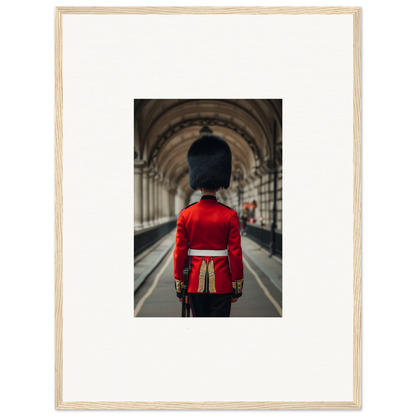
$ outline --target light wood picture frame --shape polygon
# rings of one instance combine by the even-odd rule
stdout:
[[[361,9],[357,7],[190,7],[57,7],[55,11],[55,219],[55,403],[56,409],[361,409],[361,404]],[[353,399],[349,401],[197,401],[144,401],[64,401],[64,389],[63,374],[65,370],[63,354],[65,347],[63,340],[64,317],[63,310],[64,293],[63,276],[63,248],[65,243],[63,239],[64,200],[63,189],[64,108],[63,69],[63,51],[65,47],[65,40],[63,36],[63,25],[64,15],[84,15],[215,15],[274,15],[348,15],[353,17],[353,179],[353,274],[353,308],[351,312],[353,317],[353,387]]]

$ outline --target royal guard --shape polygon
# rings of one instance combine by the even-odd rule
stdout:
[[[243,282],[243,265],[240,232],[239,227],[239,219],[236,211],[217,201],[216,192],[221,188],[228,189],[230,181],[232,161],[231,151],[226,141],[214,135],[205,135],[193,143],[188,151],[187,158],[189,169],[189,181],[191,188],[195,190],[200,189],[202,194],[200,201],[187,206],[180,212],[177,222],[176,245],[173,255],[174,261],[174,273],[176,293],[186,311],[185,304],[189,303],[194,317],[230,317],[231,303],[235,302],[242,296]]]

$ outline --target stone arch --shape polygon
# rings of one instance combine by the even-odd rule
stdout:
[[[271,153],[272,122],[270,114],[274,114],[275,118],[280,118],[279,114],[269,106],[267,115],[264,114],[267,108],[258,104],[258,102],[268,100],[240,100],[145,100],[143,104],[135,106],[136,117],[142,119],[141,140],[147,144],[147,151],[143,152],[146,159],[154,157],[171,135],[184,128],[194,125],[226,126],[231,130],[237,131],[250,145],[253,151],[262,163]]]
[[[229,143],[233,156],[233,162],[238,163],[243,174],[240,182],[231,182],[229,188],[220,192],[221,197],[235,207],[238,183],[240,184],[241,193],[251,198],[261,193],[266,193],[258,210],[270,210],[270,185],[274,145],[277,150],[277,165],[281,176],[282,126],[282,101],[277,99],[141,99],[134,101],[134,122],[135,178],[147,178],[147,170],[154,172],[156,192],[161,192],[165,202],[176,209],[185,204],[194,191],[189,187],[189,175],[186,154],[192,142],[201,136],[200,130],[205,126]],[[142,179],[137,179],[137,187],[142,186],[142,192],[146,191],[146,185],[140,185]],[[274,138],[274,123],[276,123],[276,138]],[[172,214],[172,208],[168,211]]]

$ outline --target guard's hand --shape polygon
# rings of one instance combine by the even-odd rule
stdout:
[[[182,298],[177,299],[180,301],[178,302],[182,302]]]
[[[234,303],[236,303],[237,302],[239,298],[238,297],[236,298],[231,298],[231,302]]]

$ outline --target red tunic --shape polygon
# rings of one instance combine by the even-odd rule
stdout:
[[[223,250],[228,248],[228,257],[204,257],[207,267],[213,261],[215,275],[213,281],[214,285],[204,285],[204,293],[211,293],[224,294],[233,292],[233,282],[242,281],[243,277],[243,267],[239,219],[236,211],[220,203],[213,197],[203,196],[199,202],[191,205],[181,211],[177,221],[176,247],[173,254],[174,262],[174,276],[175,280],[183,281],[183,272],[188,252],[188,248],[198,250]],[[200,272],[204,270],[202,257],[195,256],[191,258],[191,269],[189,275],[188,293],[201,293],[201,286],[203,277]]]

